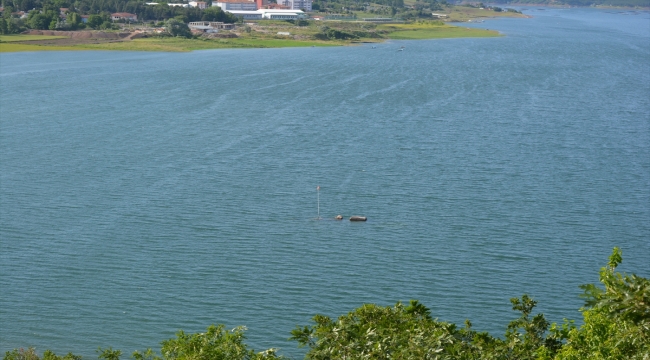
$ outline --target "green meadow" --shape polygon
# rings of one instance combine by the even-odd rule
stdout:
[[[234,48],[270,48],[293,47],[328,46],[334,46],[339,44],[331,44],[321,41],[306,41],[286,39],[262,39],[240,38],[216,39],[205,40],[201,39],[165,38],[146,38],[130,41],[93,44],[84,44],[78,45],[75,47],[91,50],[113,50],[136,51],[151,51],[184,52],[198,50]]]
[[[359,22],[327,22],[323,24],[329,27],[352,33],[361,30],[362,37],[344,40],[317,40],[313,37],[320,32],[320,27],[313,24],[303,27],[295,27],[288,23],[278,24],[271,24],[269,29],[258,25],[254,31],[242,32],[237,38],[218,38],[214,39],[198,38],[187,39],[183,38],[161,37],[142,38],[129,41],[112,41],[92,43],[84,42],[74,43],[74,40],[62,42],[59,46],[54,41],[45,44],[36,41],[41,40],[54,40],[67,38],[62,36],[22,35],[0,35],[0,52],[44,51],[96,50],[181,52],[212,49],[306,47],[340,46],[351,45],[361,42],[376,42],[388,39],[403,40],[414,40],[471,37],[490,37],[501,36],[498,32],[489,30],[477,29],[448,25],[439,21],[421,21],[421,22],[402,24],[384,24],[378,25]],[[279,30],[289,32],[293,35],[298,35],[299,39],[275,35]]]
[[[23,44],[11,43],[2,42],[0,45],[0,53],[16,52],[41,51],[60,51],[81,50],[85,50],[77,46],[51,46]]]
[[[0,35],[0,52],[12,52],[35,51],[53,51],[76,50],[75,48],[67,46],[45,46],[33,44],[29,44],[29,41],[62,39],[67,37],[63,36],[30,35],[17,34],[15,35]]]
[[[47,40],[67,38],[64,36],[59,36],[37,35],[31,35],[17,34],[12,35],[0,35],[0,42],[13,42],[26,41],[43,40]]]
[[[398,40],[412,40],[435,39],[447,38],[478,37],[496,37],[501,36],[497,31],[454,26],[436,22],[429,22],[427,23],[405,24],[393,24],[381,25],[380,28],[388,31],[388,38]]]

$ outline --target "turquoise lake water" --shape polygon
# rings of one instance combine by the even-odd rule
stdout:
[[[190,53],[86,52],[13,53],[0,55],[0,351],[27,346],[94,357],[95,348],[112,346],[129,354],[136,349],[155,348],[179,329],[197,333],[213,323],[248,326],[248,343],[256,350],[279,346],[280,353],[300,359],[305,352],[287,339],[295,325],[306,325],[316,313],[337,317],[367,302],[387,305],[418,298],[438,319],[460,323],[469,318],[476,328],[501,335],[514,314],[508,299],[526,293],[539,301],[538,309],[552,321],[580,318],[579,284],[595,282],[614,245],[623,248],[622,270],[650,277],[650,13],[639,11],[528,8],[531,19],[495,19],[471,26],[500,30],[503,38],[399,41],[352,47],[197,51]],[[368,216],[366,223],[329,220],[338,214]],[[315,221],[319,207],[323,221]]]

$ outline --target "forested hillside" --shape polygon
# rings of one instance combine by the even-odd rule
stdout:
[[[527,4],[548,5],[576,6],[580,7],[601,6],[624,7],[650,7],[650,0],[499,0],[498,3],[503,4],[510,4],[515,5],[519,4],[523,5]],[[465,1],[456,1],[457,4]]]
[[[174,18],[185,23],[193,21],[218,21],[232,23],[236,21],[235,17],[223,11],[218,7],[209,7],[204,10],[194,7],[172,7],[164,3],[157,5],[146,5],[144,0],[140,1],[128,0],[2,0],[3,11],[0,20],[0,34],[11,34],[18,33],[27,29],[48,30],[76,30],[86,28],[107,30],[116,28],[110,14],[120,12],[136,14],[139,21],[152,22],[158,22]],[[89,15],[86,24],[82,20],[82,15]],[[27,13],[26,18],[21,17],[22,12]]]
[[[104,30],[117,28],[109,14],[119,12],[136,14],[139,22],[160,22],[174,18],[185,23],[193,21],[209,21],[236,22],[236,18],[217,7],[211,7],[211,0],[208,0],[208,8],[204,10],[194,7],[167,6],[167,0],[155,0],[159,5],[147,5],[148,0],[2,0],[3,11],[0,20],[0,34],[15,34],[28,29],[49,30],[76,30],[85,28],[100,29]],[[405,20],[432,19],[432,13],[449,10],[450,4],[445,0],[418,0],[405,4],[404,0],[375,0],[371,2],[365,2],[358,0],[313,0],[313,11],[328,14],[338,14],[345,17],[354,18],[359,14],[366,16],[389,17]],[[650,7],[650,0],[500,0],[499,3],[514,4],[525,4],[530,3],[556,5],[585,6],[599,5],[637,7]],[[464,6],[484,7],[483,3],[469,3]],[[498,7],[489,7],[495,11],[503,11]],[[87,20],[82,15],[90,16]],[[457,4],[466,0],[458,0]],[[509,11],[516,11],[512,9],[505,9]]]
[[[196,8],[173,7],[167,6],[166,2],[159,2],[162,4],[154,6],[145,4],[145,0],[140,1],[132,0],[3,0],[2,5],[6,10],[17,11],[29,11],[33,9],[53,10],[59,13],[59,8],[67,8],[71,12],[76,12],[84,15],[106,13],[125,12],[138,15],[138,20],[164,20],[173,17],[179,16],[187,18],[190,21],[197,21],[206,16],[211,18],[218,17],[225,19],[224,15],[220,8],[213,7],[203,10]]]

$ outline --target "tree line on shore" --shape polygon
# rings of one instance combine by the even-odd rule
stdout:
[[[488,333],[474,330],[469,320],[462,326],[434,319],[427,307],[415,300],[406,305],[399,302],[393,306],[366,304],[335,320],[323,315],[313,316],[313,324],[295,328],[290,336],[299,346],[309,348],[305,358],[312,360],[349,359],[510,359],[524,360],[631,359],[650,360],[650,280],[633,274],[623,274],[615,270],[622,261],[621,249],[614,248],[607,265],[600,270],[599,279],[603,287],[592,284],[583,285],[585,304],[582,309],[583,323],[580,327],[565,319],[563,324],[549,323],[542,313],[532,314],[537,302],[527,295],[511,299],[512,307],[520,316],[510,322],[503,337],[496,337]],[[245,344],[245,327],[239,327],[229,330],[222,325],[211,325],[205,332],[192,334],[179,331],[174,338],[162,341],[159,354],[150,349],[130,355],[134,360],[269,360],[288,359],[273,349],[257,352]],[[48,350],[40,357],[33,348],[8,350],[3,360],[80,360],[81,356],[70,353],[61,357]],[[119,360],[122,355],[120,350],[98,348],[98,359]]]
[[[155,0],[159,5],[146,5],[147,0],[2,0],[3,13],[0,19],[0,34],[12,34],[21,32],[27,29],[50,30],[75,30],[87,27],[95,29],[112,29],[113,25],[110,17],[110,13],[121,12],[136,14],[139,21],[155,21],[159,22],[174,18],[185,23],[193,21],[208,21],[235,22],[237,18],[217,7],[211,7],[212,0],[207,0],[208,9],[203,9],[190,7],[168,6],[169,0]],[[447,2],[447,0],[418,0],[407,6],[403,0],[374,0],[370,2],[363,2],[356,0],[314,0],[312,4],[313,11],[328,13],[336,13],[354,17],[356,12],[368,12],[381,17],[396,17],[404,20],[432,18],[432,11],[443,11],[454,3],[466,5],[483,5],[479,2],[474,3],[458,0]],[[595,6],[599,5],[618,6],[650,7],[650,0],[535,0],[535,4],[545,4],[579,6]],[[96,16],[91,26],[81,21],[81,15]],[[528,4],[531,0],[505,0],[500,3],[511,4]],[[65,20],[60,17],[60,8],[68,9],[68,15]],[[21,18],[17,12],[30,12],[27,19]]]
[[[122,12],[136,14],[139,21],[152,22],[158,22],[173,19],[186,23],[194,21],[214,21],[232,23],[238,20],[235,16],[223,11],[218,7],[209,7],[202,9],[195,7],[168,6],[166,2],[162,2],[158,5],[146,5],[144,0],[139,1],[131,0],[2,0],[3,11],[0,20],[0,34],[10,34],[19,33],[27,29],[46,30],[76,30],[86,28],[94,29],[109,30],[115,27],[111,17],[111,13]],[[18,12],[28,12],[27,19],[21,18]],[[81,15],[88,15],[87,23],[82,21]],[[61,8],[67,9],[62,15]]]

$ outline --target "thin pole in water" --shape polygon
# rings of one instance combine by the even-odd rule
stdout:
[[[317,207],[318,215],[317,219],[321,220],[320,216],[320,212],[319,199],[319,194],[320,186],[317,186]]]

